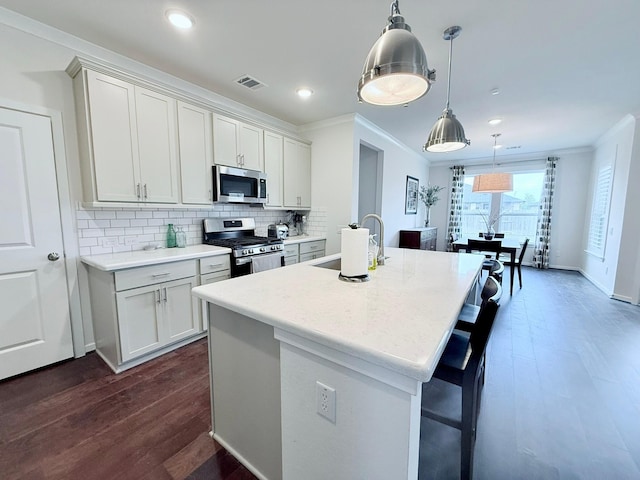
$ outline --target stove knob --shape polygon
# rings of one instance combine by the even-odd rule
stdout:
[[[252,249],[248,250],[248,252],[249,254],[253,254],[255,252],[253,251],[255,250]]]
[[[267,250],[263,247],[261,247],[260,250],[260,252],[264,252]]]
[[[242,249],[242,254],[245,255],[248,253],[248,250],[244,249],[243,251]]]

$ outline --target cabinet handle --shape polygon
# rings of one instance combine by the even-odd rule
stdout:
[[[239,155],[236,155],[236,162],[238,166],[241,166],[242,165],[241,160],[241,155],[237,154]]]
[[[136,195],[139,200],[141,196],[140,186],[140,183],[137,183],[136,186]]]
[[[243,167],[245,164],[245,155],[243,154],[241,155],[242,163],[241,163]]]
[[[213,201],[212,200],[212,191],[213,190],[209,189],[209,200]]]
[[[167,288],[162,289],[164,290],[164,300],[165,304],[166,304],[168,300],[167,295]]]
[[[224,265],[222,264],[209,264],[209,267],[221,267]]]
[[[159,290],[155,290],[154,294],[155,294],[156,303],[159,304],[161,303],[160,291]]]
[[[148,197],[148,194],[147,185],[145,182],[144,187],[144,195],[145,201]]]
[[[153,278],[161,277],[165,276],[170,275],[170,272],[163,272],[165,273],[153,274],[152,275]]]

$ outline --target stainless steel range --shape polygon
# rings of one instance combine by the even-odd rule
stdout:
[[[255,235],[255,220],[251,218],[225,219],[220,218],[203,220],[203,243],[232,249],[231,260],[231,276],[235,277],[269,269],[284,266],[284,251],[283,240],[278,238],[262,237]]]

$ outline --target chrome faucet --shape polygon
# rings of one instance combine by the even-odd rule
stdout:
[[[363,226],[365,221],[369,218],[374,218],[379,221],[381,231],[380,232],[380,242],[377,259],[377,264],[381,266],[384,265],[385,256],[384,255],[384,224],[380,216],[376,214],[367,214],[361,219],[360,225]]]

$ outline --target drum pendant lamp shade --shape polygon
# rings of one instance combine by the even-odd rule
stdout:
[[[449,106],[450,102],[450,90],[451,70],[452,48],[453,41],[459,34],[462,28],[458,26],[453,26],[448,28],[444,31],[443,38],[450,42],[449,64],[447,94],[447,100],[445,109],[432,128],[428,137],[427,141],[423,147],[423,151],[436,152],[450,152],[462,149],[471,143],[466,137],[463,126],[456,118]]]
[[[398,0],[391,3],[391,14],[388,18],[389,23],[383,30],[380,36],[371,49],[365,61],[363,72],[358,84],[358,100],[375,105],[402,105],[417,99],[426,94],[435,78],[435,70],[429,70],[425,53],[420,43],[412,33],[410,26],[406,24],[399,11]]]
[[[492,134],[494,140],[492,172],[487,174],[475,175],[472,190],[473,192],[494,193],[501,193],[513,191],[513,177],[511,173],[495,172],[495,158],[497,146],[497,138],[501,135],[500,133]]]
[[[473,192],[497,193],[501,193],[513,191],[512,173],[490,173],[475,176],[472,189]]]

